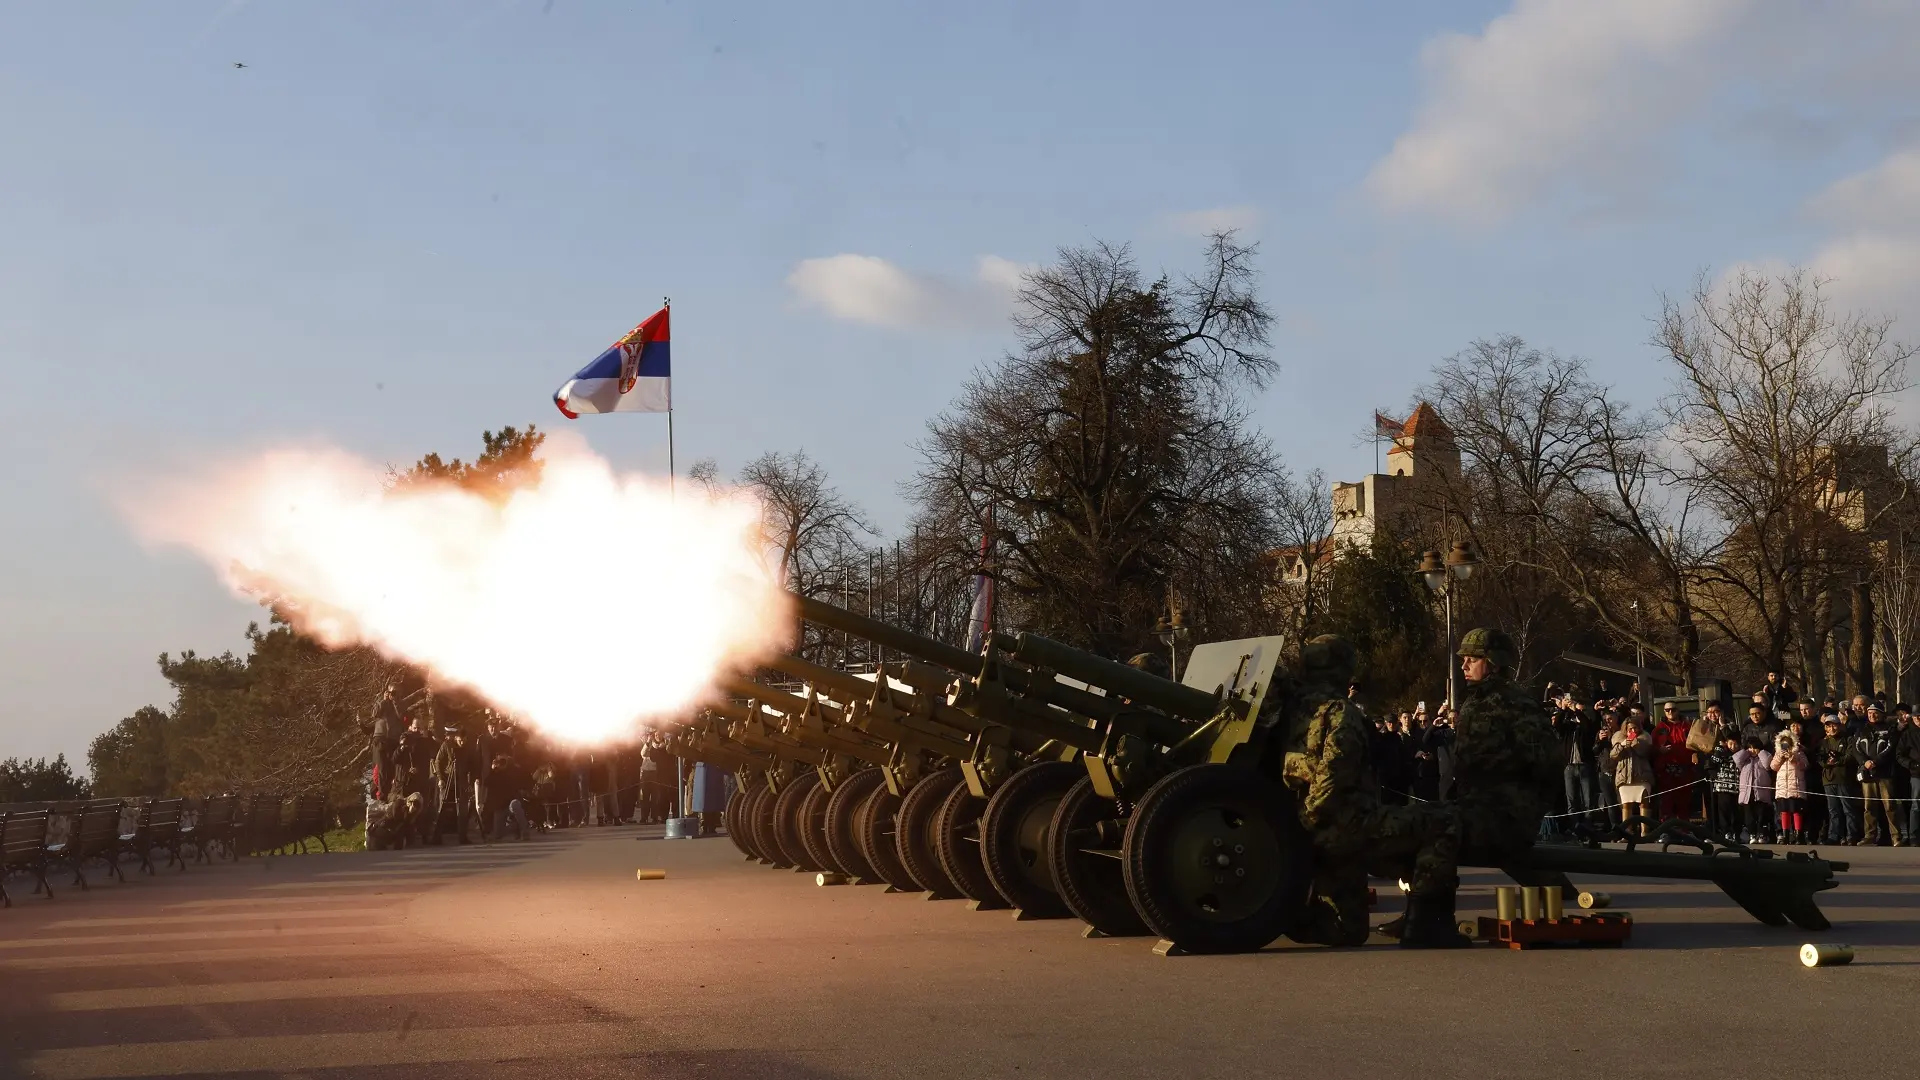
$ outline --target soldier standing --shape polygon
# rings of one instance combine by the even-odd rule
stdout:
[[[414,715],[409,728],[402,734],[394,756],[396,775],[395,794],[411,800],[419,811],[410,820],[407,831],[415,842],[423,841],[431,831],[428,808],[437,803],[437,794],[430,794],[431,768],[438,746],[426,728],[424,716]]]
[[[471,751],[463,731],[453,728],[441,745],[433,763],[433,771],[439,794],[432,833],[428,842],[436,845],[440,842],[444,819],[450,810],[459,845],[469,845],[468,824],[470,817],[476,816],[473,801],[473,771],[471,767]]]
[[[406,725],[395,697],[396,686],[389,682],[382,697],[375,707],[371,733],[371,752],[375,768],[373,797],[377,801],[385,801],[399,790],[394,773],[396,765],[395,754],[399,739]]]
[[[1408,912],[1400,936],[1403,947],[1445,947],[1466,944],[1453,925],[1453,900],[1457,887],[1458,827],[1450,808],[1433,804],[1386,805],[1370,758],[1374,725],[1345,692],[1357,660],[1351,644],[1331,634],[1308,642],[1302,649],[1301,706],[1309,715],[1302,749],[1287,755],[1286,778],[1299,800],[1299,814],[1316,847],[1316,877],[1309,909],[1289,936],[1306,943],[1361,946],[1369,935],[1366,881],[1370,872],[1403,877],[1409,881]]]
[[[1539,701],[1512,680],[1510,670],[1518,658],[1510,638],[1498,629],[1478,628],[1466,633],[1458,650],[1465,685],[1456,720],[1454,759],[1460,820],[1462,858],[1474,865],[1501,866],[1527,850],[1536,841],[1542,820],[1549,809],[1558,769],[1556,740]]]

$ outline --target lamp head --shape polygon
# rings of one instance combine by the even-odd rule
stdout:
[[[1453,575],[1461,580],[1466,580],[1480,561],[1471,541],[1461,540],[1453,544],[1446,559],[1446,565]]]

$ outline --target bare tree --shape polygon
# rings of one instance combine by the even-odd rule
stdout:
[[[1476,541],[1488,563],[1472,595],[1478,606],[1517,631],[1544,663],[1583,632],[1589,618],[1617,644],[1642,651],[1667,667],[1683,685],[1692,683],[1701,648],[1693,601],[1697,523],[1689,494],[1672,488],[1659,426],[1645,415],[1636,414],[1590,377],[1584,360],[1534,348],[1515,337],[1480,341],[1441,364],[1425,393],[1450,421],[1464,465],[1460,478],[1442,477],[1440,488],[1463,529]],[[1577,604],[1580,617],[1571,619],[1567,603]]]
[[[1023,623],[1115,656],[1144,646],[1155,617],[1174,597],[1200,632],[1230,635],[1259,625],[1267,598],[1267,555],[1274,547],[1277,461],[1266,441],[1249,430],[1236,391],[1262,385],[1274,367],[1264,348],[1270,317],[1253,292],[1252,250],[1222,233],[1211,238],[1201,274],[1146,282],[1127,250],[1104,245],[1062,251],[1055,263],[1026,277],[1015,322],[1023,348],[971,381],[953,407],[932,423],[911,495],[920,505],[916,522],[925,538],[938,538],[949,562],[969,563],[990,521],[996,544],[990,570]]]
[[[1333,525],[1334,517],[1331,490],[1323,472],[1315,468],[1301,477],[1283,476],[1275,486],[1277,500],[1274,509],[1283,562],[1274,591],[1291,640],[1296,647],[1317,632],[1326,615],[1334,549]]]
[[[1587,376],[1582,361],[1532,347],[1512,335],[1478,341],[1436,366],[1433,382],[1421,392],[1447,422],[1462,464],[1457,476],[1440,470],[1426,488],[1450,531],[1471,538],[1483,562],[1466,587],[1469,615],[1495,622],[1511,635],[1520,654],[1519,673],[1526,678],[1554,659],[1586,631],[1587,615],[1573,602],[1562,580],[1564,521],[1580,498],[1582,483],[1600,466],[1602,455],[1592,423],[1605,398]]]
[[[1760,668],[1785,671],[1790,652],[1798,654],[1805,686],[1819,694],[1828,689],[1824,653],[1831,627],[1819,618],[1837,583],[1853,578],[1863,564],[1862,538],[1901,493],[1872,492],[1866,473],[1898,442],[1888,403],[1904,387],[1911,349],[1892,340],[1890,320],[1833,313],[1823,293],[1824,282],[1799,270],[1774,278],[1744,270],[1717,292],[1704,277],[1685,301],[1666,300],[1654,339],[1675,366],[1678,386],[1666,405],[1676,459],[1675,481],[1718,519],[1717,541],[1702,553],[1695,610]]]
[[[846,586],[845,576],[851,563],[865,560],[863,541],[875,532],[858,507],[842,496],[829,481],[825,470],[802,450],[789,455],[767,452],[742,467],[737,481],[761,500],[765,515],[763,524],[768,545],[779,551],[783,577],[789,589],[806,596],[818,596]]]

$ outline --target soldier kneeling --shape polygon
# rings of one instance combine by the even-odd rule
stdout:
[[[1285,775],[1298,800],[1301,822],[1312,838],[1316,855],[1315,893],[1303,918],[1290,936],[1302,942],[1341,945],[1362,945],[1368,937],[1367,879],[1369,871],[1407,878],[1411,888],[1401,942],[1404,947],[1458,947],[1469,943],[1454,924],[1459,824],[1448,808],[1431,804],[1383,805],[1371,759],[1372,725],[1362,710],[1345,696],[1357,661],[1351,644],[1330,634],[1309,641],[1301,651],[1301,703],[1308,715],[1302,748],[1287,753]]]

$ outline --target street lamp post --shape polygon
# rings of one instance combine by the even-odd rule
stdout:
[[[1466,580],[1480,561],[1470,541],[1462,540],[1454,542],[1444,559],[1438,550],[1430,549],[1424,553],[1418,569],[1429,589],[1443,599],[1445,612],[1447,683],[1447,704],[1450,712],[1454,709],[1457,699],[1456,681],[1459,668],[1453,657],[1454,642],[1453,613],[1455,584]]]
[[[1156,621],[1155,636],[1169,648],[1169,678],[1177,681],[1179,672],[1179,646],[1188,640],[1190,633],[1184,615],[1176,606],[1171,609],[1171,617],[1163,616]]]

